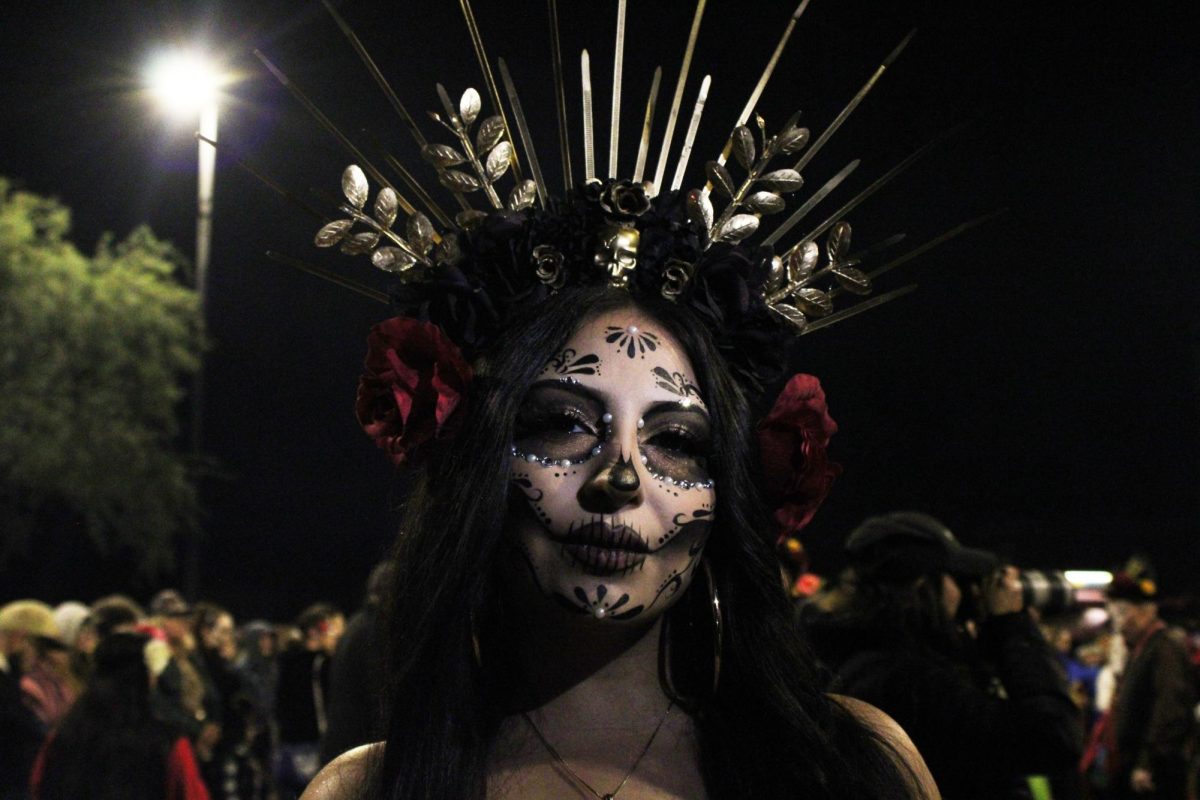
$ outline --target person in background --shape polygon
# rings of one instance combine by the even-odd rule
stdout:
[[[139,633],[112,633],[96,649],[93,674],[84,693],[47,740],[36,761],[29,781],[33,800],[208,800],[209,794],[199,775],[188,738],[154,716],[150,700],[153,683],[171,658],[165,643]]]
[[[86,605],[77,601],[67,601],[58,605],[54,610],[54,617],[61,633],[61,640],[67,649],[70,673],[77,690],[85,684],[90,671],[89,660],[97,642],[97,637],[91,614],[91,609]]]
[[[321,745],[321,761],[326,763],[347,750],[377,740],[381,733],[384,662],[383,657],[384,645],[380,629],[381,606],[395,574],[394,562],[389,560],[378,563],[371,572],[366,585],[366,601],[363,608],[350,618],[332,663],[328,723]]]
[[[1128,570],[1116,574],[1107,592],[1113,624],[1129,651],[1125,668],[1118,681],[1110,710],[1096,725],[1083,766],[1086,772],[1098,753],[1106,753],[1107,795],[1111,799],[1184,800],[1186,793],[1186,751],[1193,728],[1192,708],[1196,701],[1196,691],[1185,649],[1168,635],[1166,624],[1158,617],[1157,586],[1144,564],[1136,560]]]
[[[926,761],[945,800],[1005,800],[1028,797],[1027,775],[1074,775],[1082,744],[1082,724],[1052,651],[1026,610],[1015,568],[1003,568],[992,553],[963,547],[939,520],[919,512],[896,512],[867,519],[847,538],[846,547],[852,566],[838,604],[824,611],[818,607],[802,609],[801,621],[819,658],[838,675],[833,689],[873,704],[894,718],[907,732]],[[977,582],[981,618],[972,620],[972,636],[959,623],[960,607]]]
[[[183,728],[191,738],[197,754],[202,761],[207,761],[220,738],[221,706],[218,692],[197,649],[193,628],[193,614],[190,606],[180,593],[172,589],[164,589],[155,595],[150,604],[151,623],[164,632],[172,654],[171,662],[157,683],[156,707],[160,716]]]
[[[296,624],[303,636],[300,643],[285,650],[280,656],[276,714],[279,727],[279,747],[274,771],[277,785],[284,800],[298,796],[320,769],[320,740],[327,728],[329,690],[330,662],[345,627],[344,614],[328,603],[318,603],[307,608],[298,616]]]
[[[28,797],[27,787],[29,774],[44,737],[44,728],[25,700],[21,688],[23,662],[30,648],[29,639],[31,631],[52,632],[53,617],[47,614],[48,608],[34,601],[17,601],[0,608],[0,733],[3,743],[0,747],[0,800],[23,800]]]
[[[49,606],[36,600],[24,600],[11,603],[0,610],[0,627],[10,641],[10,650],[18,661],[20,670],[19,687],[22,700],[31,709],[45,734],[67,712],[77,696],[79,687],[71,672],[69,650],[62,644],[60,631]]]
[[[276,697],[279,678],[277,635],[275,627],[264,620],[253,620],[243,625],[239,632],[241,646],[234,664],[251,705],[253,721],[250,748],[258,764],[268,767],[274,763],[278,734],[278,728],[275,718]],[[267,785],[266,793],[274,792],[270,768],[264,770],[263,779]]]

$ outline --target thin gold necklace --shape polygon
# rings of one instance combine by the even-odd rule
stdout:
[[[521,712],[523,717],[542,744],[558,764],[580,785],[586,789],[598,800],[614,800],[632,776],[652,745],[670,713],[674,704],[672,700],[643,748],[617,787],[609,793],[602,793],[598,791],[587,782],[576,772],[569,765],[546,738],[532,719],[526,712]]]

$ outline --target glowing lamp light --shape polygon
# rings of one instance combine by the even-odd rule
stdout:
[[[213,64],[197,53],[189,51],[169,51],[160,54],[151,60],[146,71],[147,86],[167,110],[178,115],[194,115],[215,103],[225,79]]]

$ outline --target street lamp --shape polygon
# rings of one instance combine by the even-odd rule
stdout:
[[[204,319],[207,302],[207,277],[211,250],[215,148],[204,140],[217,141],[219,91],[227,80],[213,63],[198,52],[180,49],[162,52],[150,61],[146,70],[146,84],[168,113],[184,118],[199,119],[197,204],[195,254],[195,287],[198,296],[201,318]],[[193,450],[198,454],[201,448],[201,414],[203,406],[203,369],[196,373],[192,396],[192,413],[191,430]]]
[[[207,281],[212,233],[213,192],[215,168],[215,147],[209,143],[217,141],[218,105],[221,88],[229,80],[210,61],[194,51],[176,50],[162,53],[149,62],[146,72],[146,83],[165,110],[173,115],[193,119],[199,118],[197,206],[195,253],[195,283],[201,320],[205,320],[207,301]],[[204,397],[204,370],[202,362],[192,381],[190,434],[193,453],[198,457],[202,447],[202,420]],[[187,536],[185,542],[183,580],[185,591],[193,596],[198,588],[200,563],[199,543],[194,536]]]

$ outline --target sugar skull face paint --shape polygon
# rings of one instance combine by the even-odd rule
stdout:
[[[646,623],[670,607],[691,581],[710,531],[716,491],[707,468],[712,424],[687,354],[673,336],[641,311],[628,308],[594,317],[574,334],[561,353],[554,354],[528,392],[519,411],[511,456],[512,498],[508,530],[523,572],[540,593],[573,613],[606,622]]]

